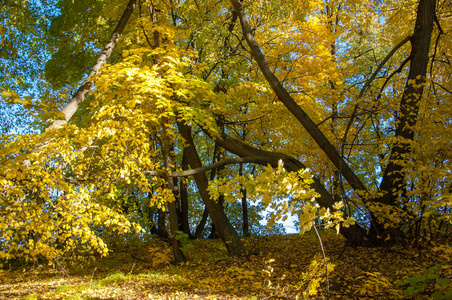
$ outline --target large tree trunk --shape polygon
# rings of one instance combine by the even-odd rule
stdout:
[[[410,160],[411,148],[410,144],[414,139],[414,133],[413,129],[416,124],[419,112],[419,108],[426,80],[427,69],[429,60],[429,53],[436,7],[436,0],[420,0],[417,11],[417,17],[413,34],[411,38],[411,62],[410,69],[398,112],[396,121],[395,140],[380,186],[380,190],[384,193],[382,197],[374,200],[380,204],[392,206],[396,208],[400,207],[397,198],[403,196],[406,185],[405,178],[406,172],[404,168]],[[403,239],[403,234],[396,224],[390,224],[384,217],[375,212],[372,221],[372,225],[369,234],[369,241],[373,244],[382,244],[388,236],[394,240]],[[392,225],[384,229],[384,223]]]
[[[207,190],[208,184],[208,180],[205,173],[200,173],[193,176],[198,187],[200,194],[220,237],[223,241],[230,255],[239,255],[245,251],[244,245],[235,229],[229,221],[225,213],[221,204],[211,199]],[[191,134],[191,128],[187,125],[181,122],[177,122],[179,132],[185,141],[186,144],[185,151],[187,150],[188,160],[192,169],[202,167],[202,164],[194,144]]]
[[[165,213],[162,209],[158,209],[157,214],[157,233],[158,237],[165,240],[169,240],[169,236],[167,231],[166,228],[166,211]]]

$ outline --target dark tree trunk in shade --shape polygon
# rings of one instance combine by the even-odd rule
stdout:
[[[390,206],[398,209],[403,208],[403,204],[398,203],[399,195],[403,199],[404,193],[406,186],[405,178],[406,174],[405,167],[411,159],[411,148],[410,144],[414,141],[414,127],[417,121],[426,78],[429,59],[429,54],[434,22],[436,5],[437,0],[420,0],[417,10],[417,16],[414,30],[411,39],[410,69],[405,87],[400,104],[396,120],[395,137],[395,141],[391,150],[389,160],[383,174],[383,178],[380,185],[380,191],[383,192],[383,196],[374,200],[380,204]],[[391,244],[404,238],[404,234],[398,224],[392,224],[384,217],[373,214],[368,239],[370,244],[375,245],[379,245],[387,243],[389,236]],[[384,228],[385,223],[392,225],[386,228]]]
[[[202,218],[197,227],[195,233],[195,239],[198,239],[202,237],[202,234],[205,228],[209,214],[206,206],[205,205],[203,213]]]
[[[223,241],[230,255],[239,255],[245,251],[245,247],[239,236],[227,217],[221,204],[211,199],[207,190],[208,184],[208,180],[205,173],[201,173],[193,176],[198,187],[199,192],[205,204],[218,233],[220,237]],[[177,122],[179,132],[185,141],[189,165],[190,163],[191,168],[195,168],[202,167],[202,164],[194,144],[191,134],[191,128],[187,125],[181,122]]]
[[[188,235],[191,239],[193,236],[191,233],[189,225],[189,207],[188,198],[187,183],[185,179],[180,179],[179,195],[180,199],[180,208],[179,221],[180,231]],[[187,171],[188,167],[188,161],[186,151],[183,151],[182,160],[182,169]]]
[[[249,226],[248,206],[247,201],[247,193],[246,189],[242,187],[240,190],[241,195],[242,195],[241,199],[242,209],[242,233],[244,237],[250,237]],[[243,166],[242,162],[239,166],[239,175],[242,176],[243,174]]]

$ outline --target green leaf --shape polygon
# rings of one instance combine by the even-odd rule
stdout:
[[[444,299],[451,300],[452,298],[452,291],[447,291],[444,295]]]
[[[436,300],[443,299],[444,299],[444,295],[438,292],[436,292],[432,294],[431,297]]]
[[[446,278],[438,278],[436,281],[437,284],[445,288],[448,286],[451,281],[452,280],[450,280]]]

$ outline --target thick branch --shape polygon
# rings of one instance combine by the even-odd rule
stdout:
[[[225,159],[209,165],[196,168],[188,170],[171,172],[155,170],[149,171],[144,171],[143,174],[150,177],[160,177],[164,178],[171,177],[171,178],[178,177],[187,177],[197,175],[215,169],[228,165],[234,164],[247,163],[255,163],[263,165],[269,164],[274,165],[276,160],[267,156],[253,156],[255,157],[231,158]],[[82,184],[107,181],[112,182],[117,182],[122,180],[126,177],[117,177],[109,179],[107,178],[83,179],[78,179],[70,177],[65,177],[66,182],[79,185]],[[128,178],[132,178],[136,176],[131,176]]]
[[[249,158],[255,158],[253,162],[263,165],[269,164],[274,167],[277,167],[279,161],[282,161],[286,170],[294,172],[308,168],[305,165],[296,159],[288,155],[281,153],[267,151],[255,148],[239,140],[233,138],[223,133],[220,138],[215,138],[217,143],[228,151],[242,157],[245,160]],[[334,201],[330,193],[325,188],[318,178],[313,176],[314,183],[311,185],[320,196],[319,202],[322,202],[322,206],[333,208]]]
[[[206,166],[201,167],[185,171],[179,172],[173,172],[169,175],[172,177],[186,177],[202,173],[228,165],[235,164],[245,163],[249,163],[268,164],[268,158],[263,156],[256,156],[254,157],[232,158],[225,159]],[[146,172],[147,176],[149,174]]]
[[[267,151],[255,148],[229,136],[224,133],[214,140],[222,147],[228,151],[240,156],[243,156],[244,159],[251,158],[257,158],[253,161],[262,165],[270,164],[274,167],[276,167],[281,159],[283,161],[285,169],[288,171],[296,172],[307,168],[305,165],[296,159],[288,155],[281,153]],[[334,210],[333,206],[336,201],[317,177],[313,176],[313,182],[310,186],[321,196],[315,200],[322,207]],[[341,234],[343,234],[349,242],[355,245],[363,244],[365,233],[362,227],[356,224],[346,228],[341,228]]]

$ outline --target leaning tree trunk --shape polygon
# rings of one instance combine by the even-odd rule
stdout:
[[[297,172],[300,170],[306,169],[306,166],[296,159],[286,154],[261,150],[253,147],[237,139],[232,138],[225,134],[220,135],[222,136],[216,138],[216,142],[221,145],[224,149],[241,157],[258,157],[261,159],[254,161],[265,166],[269,164],[273,167],[277,167],[280,160],[284,162],[284,168],[289,171]],[[315,201],[322,207],[334,210],[333,206],[336,202],[334,199],[317,177],[313,176],[313,182],[310,186],[320,195]],[[365,230],[357,224],[355,224],[348,227],[341,227],[340,232],[347,240],[350,243],[354,245],[362,245],[366,239]]]
[[[196,239],[198,239],[202,237],[202,234],[205,228],[209,214],[208,213],[207,207],[205,206],[203,213],[203,215],[196,229],[194,237]]]
[[[94,84],[93,79],[94,76],[107,61],[111,55],[117,44],[121,35],[127,24],[135,8],[137,7],[136,0],[130,0],[124,12],[117,25],[95,64],[81,86],[78,89],[67,105],[61,110],[65,117],[65,120],[55,120],[49,129],[58,127],[68,122],[84,100],[86,95]]]
[[[277,97],[300,123],[311,136],[330,160],[345,178],[353,189],[367,193],[366,187],[349,166],[333,145],[329,141],[323,133],[302,108],[296,103],[271,70],[257,42],[254,37],[253,32],[240,0],[231,0],[240,20],[243,34],[250,48],[253,57],[262,73]]]
[[[222,204],[212,200],[207,190],[208,184],[208,180],[205,173],[200,173],[193,176],[198,187],[199,192],[215,226],[216,229],[220,237],[223,241],[230,255],[239,255],[245,252],[245,247],[239,236],[227,217],[223,209]],[[177,123],[179,131],[186,143],[185,150],[188,156],[188,161],[192,169],[203,167],[191,135],[191,128],[187,125],[178,121]]]
[[[405,167],[410,160],[411,148],[411,144],[414,139],[414,131],[413,129],[416,124],[419,112],[419,108],[426,80],[427,69],[429,60],[429,53],[435,15],[436,4],[436,0],[420,0],[417,11],[417,17],[413,34],[411,38],[411,52],[410,56],[411,62],[410,69],[402,98],[396,120],[395,140],[380,186],[380,191],[383,192],[383,196],[375,200],[375,202],[398,209],[400,208],[397,199],[399,195],[403,195],[403,190],[406,186],[405,179],[406,172]],[[372,218],[372,224],[368,238],[371,244],[382,244],[389,236],[394,241],[403,238],[403,234],[396,224],[392,224],[382,216]],[[391,226],[384,228],[385,222]]]
[[[230,0],[238,15],[242,28],[243,34],[251,51],[253,57],[265,78],[278,98],[300,123],[316,142],[329,159],[348,182],[354,190],[367,194],[367,190],[365,186],[362,182],[341,156],[337,150],[329,141],[323,133],[302,108],[296,103],[271,70],[257,42],[254,37],[253,32],[240,0]],[[356,244],[363,244],[365,235],[363,229],[356,224],[347,228],[343,228],[342,232],[351,243]],[[318,201],[321,206],[328,207],[332,207],[334,201],[329,192],[324,187],[317,178],[314,178],[313,188],[321,195]],[[291,158],[286,162],[293,165],[294,159]]]
[[[68,122],[77,110],[94,84],[93,78],[98,72],[102,66],[104,66],[111,55],[117,44],[121,35],[127,24],[135,8],[137,7],[136,0],[130,0],[125,10],[113,32],[90,72],[69,102],[61,111],[64,115],[65,119],[56,120],[46,129],[58,128]],[[38,152],[46,146],[50,141],[45,141],[37,145],[33,152]],[[28,167],[31,163],[29,158],[22,163]]]

